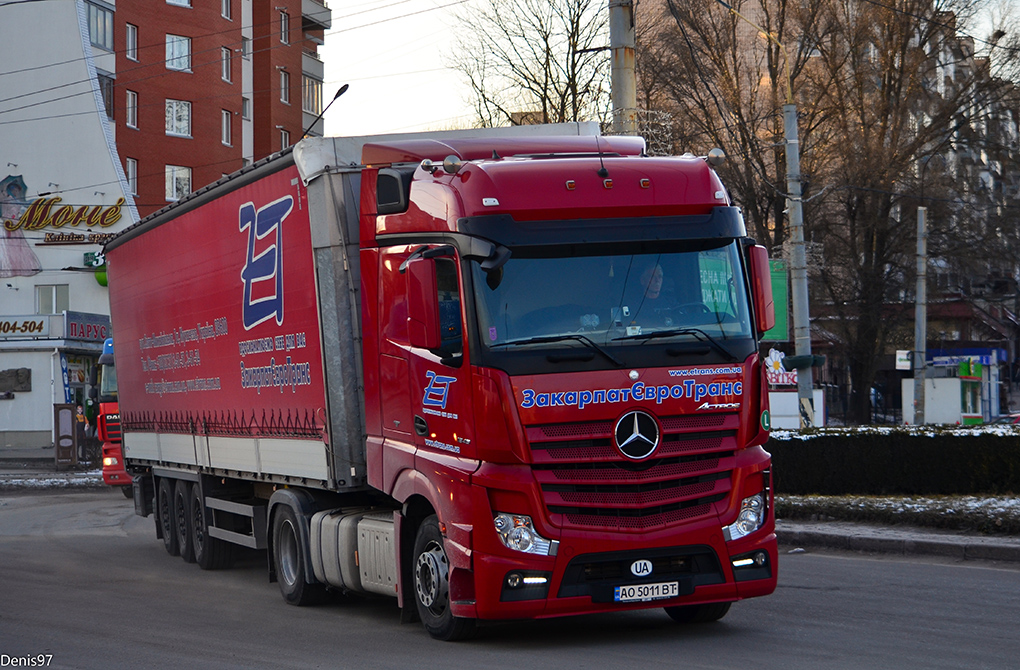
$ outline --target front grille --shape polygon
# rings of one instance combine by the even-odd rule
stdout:
[[[112,415],[106,415],[104,421],[108,440],[117,442],[121,441],[121,426],[119,418],[111,419]]]
[[[735,457],[738,414],[716,414],[700,416],[661,417],[662,440],[653,458],[638,462],[625,458],[612,443],[613,423],[606,421],[529,427],[527,433],[534,463],[533,473],[541,488],[544,503],[553,523],[562,527],[590,528],[639,532],[685,522],[712,514],[712,504],[729,496]]]

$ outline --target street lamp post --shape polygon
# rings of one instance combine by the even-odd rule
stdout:
[[[793,311],[795,351],[794,367],[798,370],[798,396],[801,428],[814,427],[813,384],[812,367],[815,359],[812,354],[811,345],[806,258],[802,208],[802,188],[800,177],[799,139],[796,106],[793,101],[789,54],[785,46],[769,33],[722,0],[715,0],[731,13],[753,27],[782,50],[784,58],[786,85],[786,102],[783,107],[787,189],[792,276],[791,280]]]

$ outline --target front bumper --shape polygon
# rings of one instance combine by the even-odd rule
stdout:
[[[632,610],[735,600],[771,594],[775,590],[777,579],[777,553],[776,536],[771,528],[764,528],[739,542],[724,543],[718,528],[704,527],[650,537],[633,538],[628,542],[578,536],[561,538],[559,555],[551,557],[523,555],[519,558],[474,552],[472,559],[475,602],[455,602],[453,609],[456,616],[484,619],[541,618],[588,613]],[[651,584],[674,584],[678,595],[633,602],[615,602],[615,587]],[[764,564],[741,568],[733,568],[732,558],[760,552],[766,555]],[[639,561],[647,561],[651,571],[635,577],[630,567]],[[613,552],[597,551],[607,545],[614,546]],[[530,579],[510,579],[511,574]]]

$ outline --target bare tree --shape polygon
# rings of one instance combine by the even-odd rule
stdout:
[[[592,120],[604,120],[609,106],[609,60],[606,3],[602,0],[486,0],[481,6],[468,9],[459,17],[458,44],[451,64],[465,74],[474,93],[474,105],[480,125],[488,126]]]
[[[1020,50],[996,47],[984,59],[975,52],[974,40],[961,33],[984,4],[981,0],[828,0],[806,3],[789,0],[749,0],[731,3],[772,37],[768,41],[714,0],[663,0],[651,31],[639,32],[639,88],[648,104],[673,113],[692,145],[713,142],[737,158],[723,169],[734,199],[744,208],[754,235],[778,253],[784,242],[785,166],[780,108],[786,97],[787,71],[799,113],[807,238],[822,253],[811,269],[813,314],[830,318],[826,328],[836,334],[852,382],[851,417],[866,421],[879,356],[911,316],[906,310],[890,310],[889,305],[912,291],[914,256],[914,217],[919,203],[935,209],[928,252],[947,266],[975,268],[1007,253],[1005,240],[1016,234],[978,211],[976,194],[986,179],[990,119],[1012,119],[1012,138],[1016,133],[1015,105],[1015,89],[1004,78],[1016,71]],[[986,158],[967,161],[976,151]]]

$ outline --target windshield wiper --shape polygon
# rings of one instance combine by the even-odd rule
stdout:
[[[564,334],[562,335],[539,336],[509,341],[493,345],[489,348],[512,346],[518,346],[530,344],[549,343],[567,340],[573,340],[581,342],[590,348],[598,352],[619,367],[624,364],[585,335],[577,334]]]
[[[653,331],[634,335],[630,335],[613,338],[613,341],[622,340],[648,340],[679,335],[693,335],[697,340],[711,344],[732,361],[739,360],[731,351],[702,329],[693,327],[681,327],[679,328]]]

